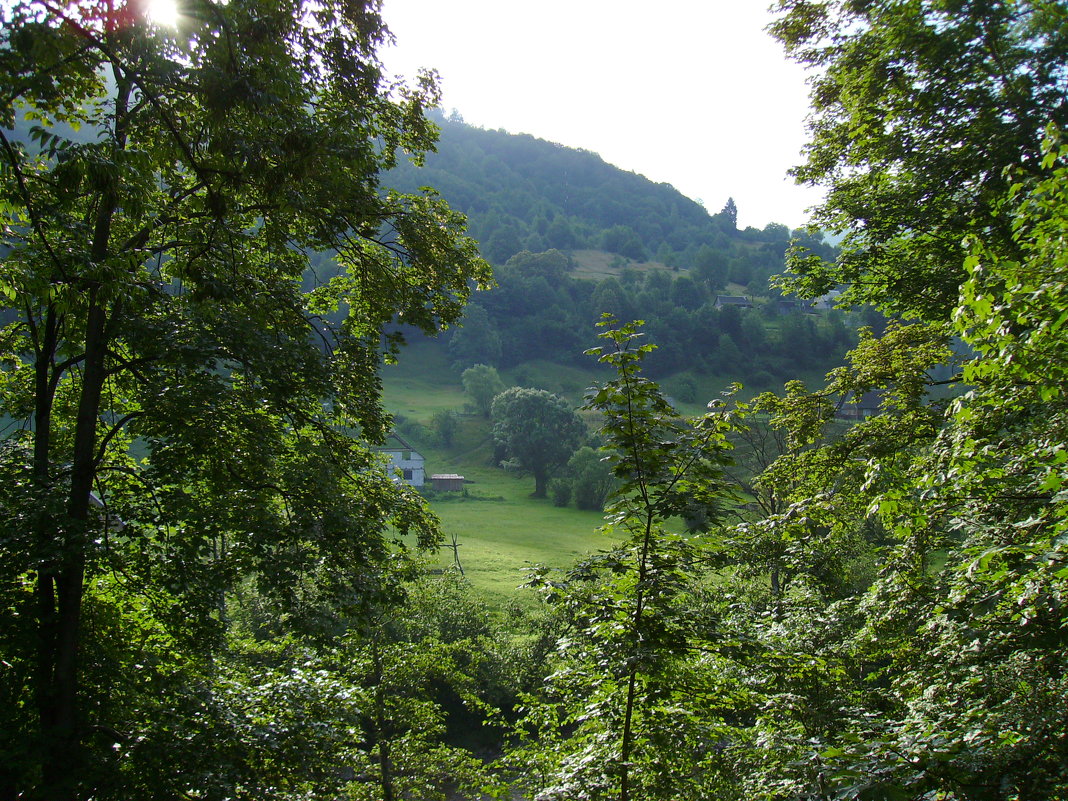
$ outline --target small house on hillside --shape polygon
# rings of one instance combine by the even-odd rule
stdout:
[[[399,474],[400,480],[414,487],[422,487],[425,482],[425,458],[406,441],[395,433],[389,436],[385,446],[378,450],[390,459],[390,467]]]
[[[735,306],[741,308],[752,308],[753,304],[750,299],[743,296],[731,296],[719,295],[716,299],[714,306],[717,310],[729,306]]]
[[[832,290],[827,293],[815,299],[812,303],[812,308],[819,310],[830,310],[834,308],[839,298],[842,294],[842,290]]]
[[[844,420],[862,421],[879,414],[882,400],[881,394],[876,391],[871,391],[858,398],[851,392],[842,397],[834,414],[837,419]]]
[[[775,301],[775,309],[778,315],[786,315],[805,312],[812,310],[812,303],[809,301],[805,301],[793,299],[785,299],[781,298]]]

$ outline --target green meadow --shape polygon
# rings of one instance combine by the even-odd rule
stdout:
[[[533,477],[516,475],[494,466],[491,421],[471,412],[457,372],[451,367],[445,347],[425,341],[402,349],[397,363],[383,368],[384,404],[396,417],[398,432],[426,458],[426,473],[456,473],[465,476],[465,492],[426,492],[445,533],[445,544],[434,558],[441,567],[453,565],[456,557],[471,583],[496,601],[523,600],[530,596],[517,590],[530,566],[541,564],[564,569],[584,555],[613,545],[612,535],[602,532],[602,513],[555,507],[549,499],[530,498],[534,488]],[[587,387],[610,376],[592,361],[588,370],[534,360],[500,373],[506,385],[536,386],[560,394],[579,407]],[[459,427],[450,446],[442,446],[432,428],[432,417],[443,409],[459,413]],[[697,376],[699,398],[713,399],[728,388],[728,380],[713,376]],[[694,416],[706,411],[704,402],[676,404],[681,413]],[[663,380],[663,391],[670,397],[677,377]],[[596,414],[583,413],[592,431],[600,424]],[[817,383],[820,376],[813,374],[803,377]],[[742,398],[751,397],[752,391],[742,391]]]
[[[447,543],[435,557],[442,567],[454,564],[453,537],[462,569],[473,585],[499,601],[526,597],[516,589],[525,581],[525,570],[538,563],[565,569],[583,555],[611,545],[611,538],[599,530],[604,520],[600,513],[554,506],[550,500],[530,498],[535,484],[530,476],[518,476],[494,466],[490,421],[465,409],[466,399],[457,373],[450,367],[444,349],[424,342],[403,350],[398,364],[383,368],[385,404],[398,420],[398,430],[426,459],[426,473],[460,473],[466,478],[464,492],[429,493],[431,507],[440,519]],[[585,389],[594,379],[594,372],[530,362],[519,367],[518,376],[502,371],[506,384],[518,379],[563,394],[577,406]],[[430,420],[438,410],[450,410],[460,413],[460,427],[449,448],[435,442]]]

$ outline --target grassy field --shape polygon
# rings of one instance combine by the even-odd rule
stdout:
[[[401,430],[426,459],[426,473],[460,473],[466,478],[465,493],[439,493],[431,496],[431,506],[441,520],[448,542],[455,534],[461,565],[474,585],[499,601],[517,596],[516,589],[524,580],[524,570],[537,563],[566,568],[582,555],[609,546],[610,540],[598,530],[603,521],[600,513],[555,507],[549,500],[530,498],[534,485],[532,477],[519,477],[491,465],[493,452],[489,421],[471,413],[462,414],[460,426],[451,448],[435,445],[429,431],[420,432],[438,409],[464,410],[465,398],[457,375],[450,367],[443,349],[424,343],[403,350],[398,364],[383,369],[386,408],[403,418]],[[525,382],[565,394],[576,406],[593,374],[546,364],[530,363],[519,369]],[[442,566],[453,563],[453,549],[444,547],[437,557]],[[505,372],[506,384],[514,378]]]
[[[447,543],[456,538],[460,563],[470,581],[490,598],[499,601],[525,596],[515,590],[524,581],[524,570],[537,563],[565,569],[583,555],[611,546],[613,540],[599,530],[603,522],[601,513],[554,507],[549,500],[530,498],[534,485],[532,477],[519,477],[493,466],[493,447],[489,421],[470,412],[457,372],[452,369],[445,349],[429,342],[402,349],[398,364],[383,368],[385,406],[398,418],[398,429],[426,459],[426,473],[460,473],[467,480],[465,493],[432,493],[430,505],[441,520]],[[530,362],[502,373],[505,383],[539,387],[561,394],[578,407],[587,386],[608,376],[592,363],[590,371],[541,362]],[[695,415],[705,412],[705,403],[727,388],[728,380],[702,375],[698,379],[698,403],[676,403],[682,414]],[[441,409],[461,412],[459,431],[450,447],[440,446],[430,428],[432,416]],[[443,567],[453,563],[453,550],[445,546],[436,557]],[[582,414],[592,429],[600,423],[595,413]],[[665,394],[672,395],[672,378],[663,381]],[[820,376],[801,376],[816,385]],[[752,397],[752,390],[743,390],[742,397]]]
[[[458,467],[466,477],[476,476],[463,495],[457,493],[443,494],[431,500],[432,508],[440,519],[448,541],[455,535],[458,545],[458,556],[467,578],[490,597],[500,600],[516,597],[516,588],[525,580],[525,570],[538,563],[565,569],[585,554],[611,545],[609,538],[597,530],[603,521],[600,513],[554,507],[549,500],[530,498],[532,478],[519,479],[497,470],[483,478],[468,466],[449,464],[449,468]],[[453,563],[452,547],[445,547],[437,556],[443,567]]]

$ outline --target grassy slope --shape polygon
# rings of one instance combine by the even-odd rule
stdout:
[[[493,451],[488,421],[466,413],[452,447],[435,447],[429,439],[411,442],[426,458],[427,473],[460,473],[468,480],[466,497],[457,493],[440,493],[430,503],[442,522],[447,542],[453,534],[458,538],[460,562],[472,584],[500,600],[515,596],[515,588],[524,581],[523,569],[538,563],[565,568],[583,554],[605,547],[610,541],[597,530],[603,521],[599,513],[554,507],[549,500],[530,498],[534,479],[511,474],[490,465]],[[385,368],[385,404],[390,411],[425,425],[438,409],[463,410],[465,398],[457,375],[451,370],[442,349],[422,343],[402,351],[399,364]],[[588,373],[555,369],[571,386],[584,387],[592,379]],[[536,379],[551,372],[547,365],[527,364],[527,375]],[[437,558],[444,565],[452,564],[452,549],[444,547]]]
[[[624,267],[640,273],[658,270],[672,271],[670,267],[659,262],[634,262],[600,250],[576,250],[569,253],[576,265],[571,277],[577,278],[598,281],[608,277],[619,277]]]
[[[516,476],[492,466],[492,445],[489,421],[468,412],[462,415],[460,429],[451,447],[437,447],[430,432],[406,436],[426,458],[427,473],[461,473],[468,481],[466,494],[440,493],[431,498],[431,506],[442,522],[447,543],[454,534],[459,544],[459,559],[470,581],[498,602],[517,597],[516,587],[524,581],[523,569],[538,563],[560,568],[569,566],[580,556],[609,546],[612,540],[598,530],[603,521],[600,513],[555,507],[548,499],[532,499],[533,478]],[[398,364],[384,367],[384,402],[391,413],[428,427],[434,413],[443,409],[463,412],[466,400],[458,374],[450,367],[445,349],[428,342],[402,349]],[[538,361],[527,363],[512,371],[503,371],[505,383],[540,387],[563,395],[578,408],[585,388],[606,376],[592,364],[588,371]],[[712,399],[727,387],[729,380],[713,376],[699,377],[699,398]],[[704,402],[676,404],[682,413],[695,416],[705,411]],[[442,565],[453,564],[452,549],[445,547],[437,557]],[[821,376],[814,374],[801,376],[816,387]],[[592,429],[598,425],[597,415],[583,415]],[[663,381],[664,392],[671,396],[673,378]],[[743,390],[742,397],[751,397],[752,390]]]

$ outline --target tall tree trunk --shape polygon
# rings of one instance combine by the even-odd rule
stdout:
[[[90,529],[90,497],[97,470],[96,446],[108,347],[108,317],[99,282],[87,282],[88,301],[85,319],[82,373],[71,464],[70,486],[64,515],[49,526],[60,550],[54,571],[42,571],[37,585],[42,608],[40,674],[47,684],[38,701],[42,741],[42,769],[38,797],[50,801],[75,801],[84,782],[85,756],[82,742],[79,703],[79,649],[87,551]],[[119,199],[118,188],[113,186],[101,195],[88,254],[91,264],[102,264],[110,257],[112,226]],[[125,148],[130,81],[116,68],[115,133],[113,144],[116,152]]]
[[[86,555],[90,524],[90,495],[95,475],[95,452],[101,393],[105,375],[104,368],[106,315],[98,300],[98,290],[92,289],[86,325],[86,346],[81,394],[76,425],[70,488],[65,518],[60,524],[62,550],[56,574],[42,577],[54,591],[54,622],[51,628],[51,654],[45,656],[51,664],[51,685],[45,695],[45,705],[41,712],[45,749],[42,776],[42,797],[62,801],[73,801],[77,796],[84,761],[78,719],[78,656]]]
[[[90,290],[90,301],[87,315],[82,385],[77,415],[69,492],[64,516],[46,520],[43,532],[46,547],[59,547],[58,557],[39,572],[37,592],[39,604],[38,706],[43,744],[40,798],[58,801],[72,801],[77,797],[84,761],[78,719],[78,656],[86,554],[90,524],[90,495],[95,477],[97,429],[105,373],[106,335],[106,314],[98,299],[98,289]],[[35,443],[35,456],[46,461],[35,470],[47,471],[47,431]]]
[[[770,587],[774,605],[774,619],[779,620],[782,614],[782,592],[780,578],[780,570],[777,565],[772,567],[770,574]]]
[[[547,471],[543,469],[535,469],[532,470],[535,480],[535,490],[532,497],[539,498],[544,498],[547,494]]]

